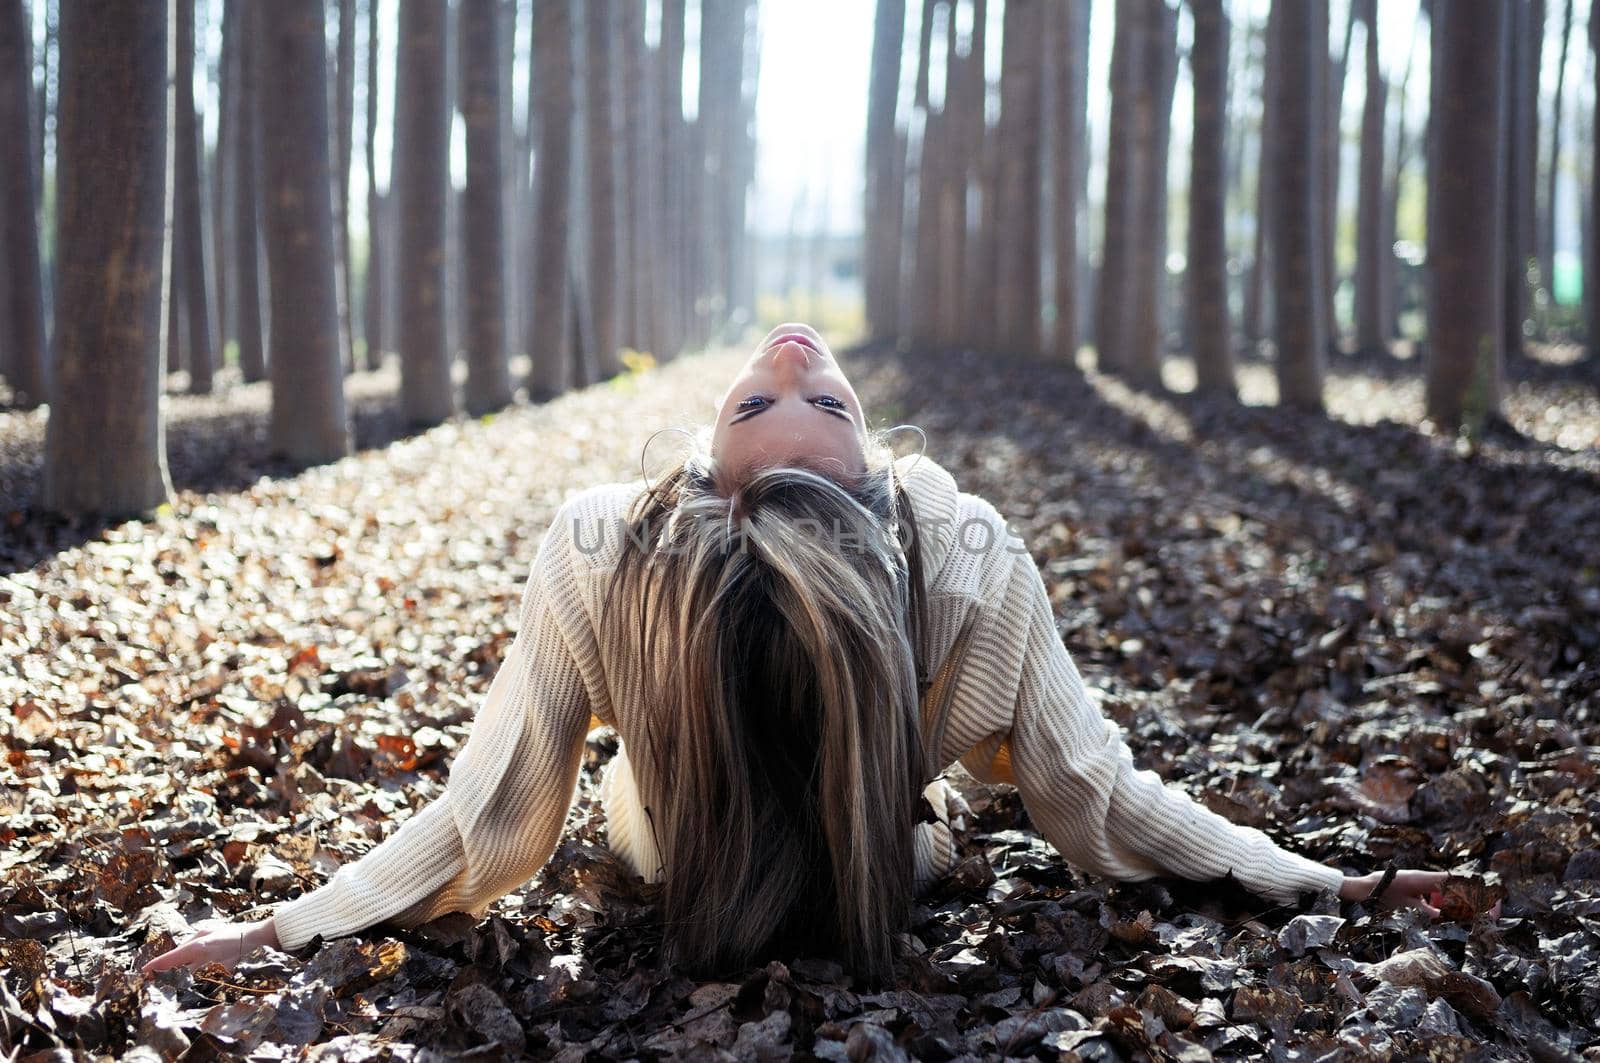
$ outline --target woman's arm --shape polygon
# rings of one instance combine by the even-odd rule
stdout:
[[[1022,584],[1014,591],[1028,615],[1025,660],[1019,682],[1010,739],[1012,767],[1026,808],[1045,836],[1071,863],[1116,879],[1140,879],[1163,873],[1203,881],[1231,874],[1249,890],[1279,900],[1291,900],[1298,891],[1340,890],[1344,874],[1281,848],[1259,830],[1234,824],[1161,780],[1153,771],[1137,769],[1118,725],[1103,716],[1089,695],[1056,629],[1047,593],[1032,558],[1022,557],[1013,578]]]
[[[360,859],[342,867],[325,885],[278,907],[266,923],[213,925],[147,965],[152,970],[213,959],[233,962],[248,944],[262,943],[297,949],[318,935],[337,938],[387,919],[410,927],[454,910],[477,913],[536,873],[554,849],[571,802],[590,714],[587,689],[560,625],[558,609],[577,600],[570,590],[579,570],[573,559],[567,521],[559,513],[540,545],[522,597],[520,625],[509,654],[496,673],[467,741],[453,763],[447,792]]]
[[[963,511],[993,523],[992,552],[981,559],[983,592],[971,628],[971,646],[951,701],[945,732],[948,746],[979,778],[1015,782],[1031,818],[1046,839],[1073,865],[1114,879],[1131,880],[1167,874],[1203,881],[1231,874],[1248,889],[1276,900],[1290,900],[1300,891],[1328,890],[1345,895],[1372,888],[1376,880],[1349,879],[1340,871],[1285,850],[1260,831],[1236,824],[1202,806],[1149,770],[1138,770],[1116,724],[1100,714],[1058,633],[1048,594],[1036,563],[991,505],[971,500]],[[1398,890],[1391,886],[1385,897],[1394,901]]]

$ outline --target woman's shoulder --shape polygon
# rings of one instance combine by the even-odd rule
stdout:
[[[545,548],[561,550],[573,564],[589,568],[606,567],[614,562],[620,549],[629,510],[646,485],[641,480],[596,483],[569,493],[558,506],[546,534]]]
[[[896,466],[905,484],[924,546],[924,562],[933,592],[968,597],[982,597],[985,585],[1000,577],[1017,552],[1026,550],[1020,536],[1013,532],[1005,518],[986,497],[961,489],[950,471],[927,456],[909,455],[896,460]]]

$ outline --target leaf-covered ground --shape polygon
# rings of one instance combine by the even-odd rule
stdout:
[[[1313,857],[1360,872],[1396,863],[1457,871],[1444,919],[1307,897],[1303,906],[1272,906],[1226,884],[1104,882],[1066,869],[1029,828],[1016,794],[963,782],[966,861],[917,911],[896,985],[856,986],[824,959],[791,956],[698,983],[659,967],[650,899],[606,853],[592,783],[614,740],[594,735],[566,838],[544,873],[480,924],[455,916],[409,933],[386,926],[292,956],[261,951],[239,968],[140,977],[136,966],[201,917],[247,915],[317,884],[443,790],[445,770],[512,636],[523,575],[554,508],[572,488],[638,474],[639,449],[653,428],[699,421],[742,354],[705,355],[483,421],[452,424],[296,477],[258,480],[259,389],[174,405],[179,439],[174,508],[154,521],[101,528],[51,524],[31,515],[25,441],[38,415],[0,414],[10,497],[0,545],[0,736],[0,1053],[9,1058],[562,1058],[1055,1058],[1600,1058],[1600,800],[1600,407],[1592,390],[1537,372],[1507,402],[1521,436],[1493,435],[1475,449],[1417,431],[1418,385],[1392,366],[1335,365],[1328,417],[1136,393],[1095,374],[942,355],[863,352],[843,358],[875,423],[922,425],[935,458],[1011,518],[1045,571],[1067,645],[1146,766]],[[364,376],[369,443],[395,437],[381,406],[395,381]],[[1271,394],[1267,369],[1246,366],[1246,398]]]

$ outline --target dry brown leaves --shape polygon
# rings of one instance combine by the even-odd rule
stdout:
[[[1441,920],[1318,899],[1275,908],[1225,883],[1108,884],[1067,870],[1031,830],[1015,793],[968,788],[967,860],[915,913],[895,985],[857,986],[826,959],[792,957],[699,983],[658,965],[651,898],[607,853],[592,780],[614,744],[595,736],[566,838],[544,873],[479,924],[459,915],[407,933],[384,927],[292,956],[260,951],[240,967],[139,977],[136,966],[202,917],[245,915],[316,885],[442,791],[446,768],[512,636],[522,577],[551,512],[570,488],[636,475],[640,445],[657,426],[695,423],[740,356],[686,361],[491,420],[450,425],[294,478],[254,481],[234,440],[221,494],[183,493],[167,516],[98,531],[24,529],[41,563],[0,578],[0,703],[7,705],[0,794],[0,1050],[26,1058],[232,1056],[257,1058],[708,1057],[1204,1059],[1232,1055],[1469,1058],[1500,1055],[1570,1058],[1595,1046],[1600,1015],[1600,848],[1594,824],[1600,673],[1600,453],[1561,442],[1594,437],[1594,406],[1561,393],[1540,411],[1541,383],[1519,386],[1512,417],[1535,441],[1492,439],[1469,453],[1406,422],[1411,385],[1338,367],[1330,419],[1134,392],[1092,374],[929,354],[845,359],[875,423],[917,422],[963,487],[989,497],[1028,539],[1051,587],[1066,643],[1147,766],[1312,857],[1362,872],[1390,862],[1453,870]]]

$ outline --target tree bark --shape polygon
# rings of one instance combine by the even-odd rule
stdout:
[[[73,2],[61,7],[57,149],[58,359],[51,382],[41,503],[44,510],[68,514],[96,513],[113,518],[147,514],[168,500],[170,488],[165,461],[161,397],[162,301],[170,259],[166,251],[172,96],[169,92],[171,4],[107,5]]]
[[[1042,350],[1041,281],[1042,146],[1041,141],[1044,0],[1006,0],[1002,40],[1001,111],[1000,119],[1001,155],[999,198],[1002,238],[998,267],[999,299],[996,306],[1000,345],[1008,352],[1036,357]]]
[[[217,66],[218,102],[218,123],[210,173],[211,262],[216,288],[218,362],[225,365],[229,340],[237,340],[237,281],[231,266],[235,239],[236,153],[232,146],[237,137],[238,111],[238,54],[240,50],[240,6],[237,0],[224,0],[219,61]]]
[[[1234,396],[1236,392],[1228,310],[1226,230],[1225,226],[1227,105],[1229,25],[1221,0],[1189,0],[1193,19],[1193,42],[1191,52],[1193,99],[1186,304],[1200,390]]]
[[[625,197],[628,246],[623,275],[628,281],[630,327],[625,337],[629,347],[653,353],[661,348],[658,310],[656,227],[655,195],[660,186],[655,172],[661,156],[654,136],[658,123],[653,109],[660,101],[649,88],[649,59],[645,39],[645,0],[622,0],[621,38],[624,87],[624,165],[628,192]]]
[[[236,154],[235,237],[234,247],[238,293],[237,331],[241,372],[246,383],[266,379],[265,336],[262,314],[259,184],[261,171],[260,135],[261,117],[258,38],[262,33],[260,6],[247,0],[239,0],[238,13],[240,34],[237,121],[232,147]]]
[[[570,387],[572,362],[568,354],[569,321],[568,264],[570,256],[569,235],[573,221],[571,210],[573,105],[573,46],[572,5],[570,0],[553,0],[535,6],[533,70],[537,79],[536,94],[529,106],[537,108],[537,158],[534,178],[538,239],[533,274],[533,332],[528,342],[531,366],[527,389],[534,400],[549,399]]]
[[[616,93],[614,83],[617,68],[615,43],[618,0],[584,0],[588,134],[584,145],[588,154],[589,208],[589,286],[594,329],[592,338],[594,363],[602,380],[621,372],[618,268],[619,262]]]
[[[182,285],[188,332],[190,391],[199,394],[211,392],[215,355],[211,332],[212,289],[206,271],[205,238],[208,215],[203,208],[200,151],[201,130],[193,92],[195,48],[194,0],[177,0],[175,11],[176,63],[174,71],[176,94],[174,196],[183,202],[177,213],[175,260],[183,275]]]
[[[1504,264],[1505,304],[1503,358],[1514,361],[1523,355],[1530,286],[1530,260],[1536,258],[1537,215],[1535,210],[1538,133],[1539,77],[1545,15],[1544,0],[1520,0],[1512,5],[1510,48],[1511,77],[1505,89],[1508,103],[1505,193],[1507,197],[1506,234],[1507,245]]]
[[[869,88],[865,152],[866,180],[864,199],[864,292],[869,336],[880,339],[894,334],[897,316],[895,306],[898,284],[899,216],[889,214],[889,204],[898,202],[895,185],[896,113],[900,81],[906,11],[905,0],[878,0],[875,13]]]
[[[1356,347],[1364,353],[1387,352],[1390,315],[1387,302],[1385,258],[1390,252],[1385,241],[1384,137],[1387,91],[1379,60],[1376,0],[1364,0],[1360,8],[1365,31],[1365,94],[1361,132],[1355,299]]]
[[[13,389],[13,406],[31,408],[45,401],[48,393],[42,269],[38,222],[38,191],[35,187],[29,101],[32,94],[31,32],[21,0],[0,0],[0,142],[5,153],[0,165],[0,254],[0,294],[7,302],[0,315],[5,327],[0,333],[0,349],[5,350],[4,367]]]
[[[1504,196],[1508,70],[1515,65],[1503,56],[1511,17],[1504,0],[1481,0],[1475,3],[1435,5],[1434,42],[1439,51],[1439,77],[1432,87],[1430,113],[1434,137],[1430,197],[1435,203],[1429,234],[1429,258],[1433,268],[1425,394],[1427,415],[1448,431],[1479,422],[1499,409],[1503,319],[1506,200]]]
[[[1138,112],[1136,171],[1137,207],[1130,322],[1126,332],[1126,349],[1119,368],[1135,386],[1153,389],[1162,388],[1161,369],[1164,342],[1168,211],[1168,165],[1171,115],[1176,77],[1176,11],[1167,7],[1165,0],[1147,0],[1149,7],[1146,23],[1144,73],[1137,99]]]
[[[1116,0],[1115,30],[1110,69],[1110,108],[1100,279],[1096,295],[1096,325],[1097,367],[1104,372],[1115,372],[1124,364],[1130,339],[1129,326],[1133,292],[1133,256],[1138,228],[1138,201],[1134,184],[1137,171],[1136,97],[1143,79],[1149,7],[1146,0]]]
[[[438,424],[455,412],[446,316],[446,209],[450,191],[448,150],[450,121],[446,92],[446,0],[406,0],[400,9],[394,174],[399,242],[399,334],[403,406],[407,419],[415,425]]]
[[[1265,49],[1261,86],[1261,121],[1258,135],[1256,189],[1253,223],[1253,250],[1244,299],[1242,329],[1246,342],[1254,347],[1268,334],[1270,291],[1269,276],[1273,252],[1271,228],[1275,211],[1274,198],[1277,188],[1277,175],[1273,168],[1281,80],[1282,49],[1277,43],[1282,33],[1282,4],[1274,3],[1270,9],[1265,32]]]
[[[336,267],[338,310],[342,362],[347,373],[355,371],[352,267],[349,216],[350,202],[349,194],[354,132],[355,0],[337,0],[337,42],[333,86],[334,90],[333,194],[333,202],[337,260]]]
[[[380,0],[365,0],[367,7],[365,154],[367,186],[367,239],[366,266],[364,278],[363,333],[365,341],[367,369],[375,371],[381,368],[387,341],[384,331],[385,305],[384,264],[386,256],[384,216],[377,180],[377,138],[379,94]]]
[[[1277,185],[1273,193],[1275,210],[1273,263],[1277,378],[1281,404],[1321,410],[1326,342],[1319,304],[1323,286],[1319,231],[1322,225],[1318,142],[1325,124],[1317,86],[1319,70],[1327,68],[1326,8],[1310,0],[1274,0],[1274,15],[1281,8],[1282,26],[1275,43],[1282,51],[1273,172]]]
[[[947,75],[944,108],[947,113],[945,140],[949,156],[941,196],[940,222],[944,249],[941,264],[938,305],[940,316],[937,340],[941,347],[954,348],[970,341],[972,330],[968,298],[975,280],[970,263],[974,238],[970,231],[974,227],[968,204],[970,191],[979,188],[983,139],[986,84],[984,70],[985,32],[977,20],[986,16],[981,3],[974,5],[974,19],[966,55],[952,52],[951,69]]]
[[[459,8],[461,97],[466,129],[467,179],[464,204],[462,260],[465,268],[464,291],[467,303],[466,339],[468,370],[465,399],[467,412],[476,416],[504,407],[511,401],[513,392],[506,350],[506,308],[503,270],[505,219],[501,143],[501,65],[499,58],[498,0],[462,0]]]
[[[327,64],[323,0],[281,0],[260,23],[261,148],[265,187],[263,226],[269,272],[271,326],[269,359],[272,394],[270,441],[272,452],[298,464],[332,461],[349,454],[351,443],[343,386],[343,370],[335,275],[335,239]]]
[[[1055,60],[1051,122],[1054,148],[1051,181],[1055,273],[1054,278],[1054,326],[1051,348],[1054,358],[1068,365],[1074,364],[1079,343],[1078,323],[1080,299],[1078,279],[1080,234],[1079,217],[1084,191],[1080,182],[1086,150],[1086,97],[1090,3],[1086,0],[1077,4],[1049,6],[1046,14],[1050,21],[1049,42]]]
[[[940,262],[942,257],[938,219],[942,170],[947,161],[948,149],[943,142],[944,116],[932,108],[929,92],[932,63],[945,61],[947,57],[934,55],[932,45],[936,29],[944,25],[944,40],[949,41],[949,3],[939,4],[929,0],[923,5],[914,111],[921,119],[916,168],[916,219],[912,236],[915,248],[910,261],[911,302],[906,332],[911,343],[917,346],[932,346],[937,340],[938,294]]]
[[[685,41],[685,0],[662,0],[662,16],[657,74],[661,101],[658,113],[661,156],[658,177],[663,206],[658,221],[661,242],[659,274],[663,358],[675,357],[685,344],[685,322],[690,313],[685,304],[684,222],[687,208],[686,197],[683,103],[683,65]],[[871,269],[870,257],[865,267]]]

